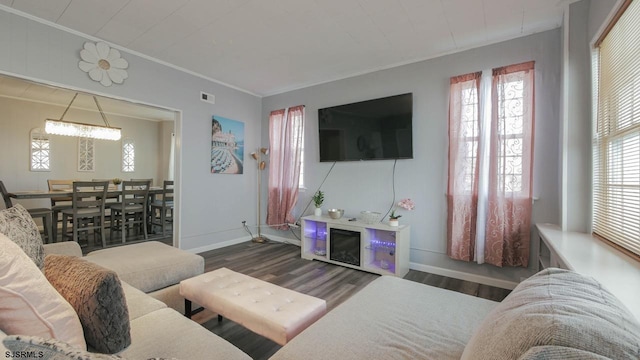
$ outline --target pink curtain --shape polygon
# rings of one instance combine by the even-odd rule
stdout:
[[[268,196],[267,224],[275,228],[284,230],[288,229],[287,223],[292,223],[296,220],[291,213],[298,199],[298,192],[304,119],[304,105],[271,112],[269,119],[270,158],[269,169]]]
[[[481,72],[451,78],[450,87],[449,114],[449,161],[447,199],[448,206],[447,253],[453,259],[468,261],[474,260],[478,198],[478,148],[480,128],[479,115],[479,104],[478,100]]]
[[[485,238],[485,261],[497,266],[528,266],[532,204],[533,133],[534,129],[534,61],[493,70],[492,95],[491,138],[489,150],[489,180],[487,218]]]

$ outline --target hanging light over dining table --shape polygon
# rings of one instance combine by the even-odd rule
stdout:
[[[66,121],[65,122],[64,117],[79,93],[76,93],[67,107],[59,120],[49,119],[45,119],[45,132],[49,134],[99,139],[116,141],[121,139],[121,128],[111,127],[96,97],[92,96],[105,124],[105,126]]]

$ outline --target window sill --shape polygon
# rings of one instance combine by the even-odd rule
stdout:
[[[605,286],[610,291],[640,320],[640,287],[636,285],[640,283],[640,262],[619,250],[589,234],[574,232],[562,231],[559,226],[551,224],[536,224],[542,242],[541,251],[544,245],[549,250],[546,259],[542,250],[540,261],[547,266],[556,266],[566,268],[593,277]]]

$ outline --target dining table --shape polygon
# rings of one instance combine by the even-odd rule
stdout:
[[[70,197],[73,193],[73,189],[60,189],[58,190],[30,190],[10,192],[9,195],[11,198],[20,199],[38,199],[58,197]],[[154,195],[163,194],[163,188],[161,187],[151,186],[149,189],[150,196]],[[120,189],[108,189],[107,194],[108,196],[112,196],[121,195],[123,190]]]
[[[30,190],[10,192],[9,197],[16,199],[42,199],[58,197],[70,197],[74,194],[72,189],[58,189],[54,190]],[[163,187],[151,186],[149,189],[150,202],[152,202],[156,195],[163,194]],[[110,188],[107,192],[108,197],[117,196],[122,195],[123,190]],[[52,238],[53,242],[57,242],[57,231],[55,230],[57,226],[57,219],[54,215],[53,223],[54,229]]]

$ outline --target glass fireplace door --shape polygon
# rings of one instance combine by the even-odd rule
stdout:
[[[330,259],[336,261],[357,266],[360,266],[360,261],[361,231],[353,231],[342,229],[330,228]]]

